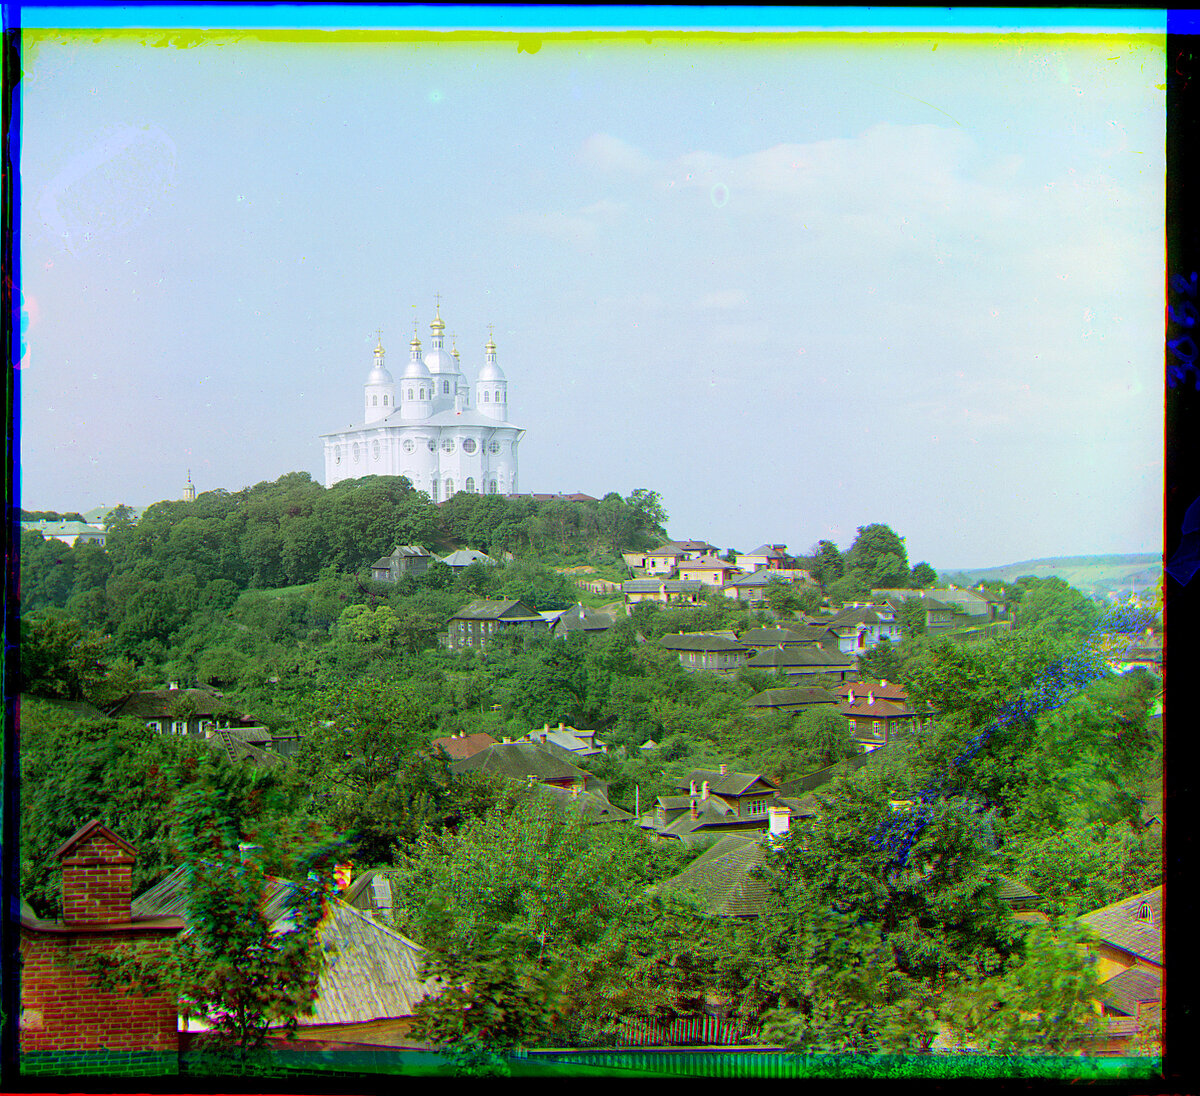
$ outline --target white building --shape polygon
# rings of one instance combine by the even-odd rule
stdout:
[[[364,385],[364,418],[359,424],[323,436],[327,488],[342,480],[374,475],[404,476],[435,502],[445,501],[458,492],[510,495],[518,491],[518,444],[525,431],[508,422],[507,380],[497,363],[495,342],[490,336],[485,348],[485,361],[472,388],[463,373],[457,351],[447,352],[443,346],[445,326],[439,311],[431,325],[431,349],[422,357],[420,340],[413,334],[407,366],[397,381],[386,367],[381,342],[375,347],[373,367]]]

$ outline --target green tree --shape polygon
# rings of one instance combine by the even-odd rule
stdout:
[[[103,989],[124,988],[143,993],[175,992],[185,1017],[204,1019],[234,1051],[237,1071],[246,1074],[273,1027],[293,1032],[299,1017],[313,1014],[324,957],[319,935],[326,903],[334,891],[335,843],[312,840],[292,853],[295,881],[288,900],[286,925],[276,926],[266,915],[267,877],[260,857],[241,848],[241,835],[228,803],[212,787],[196,786],[182,793],[177,806],[176,838],[187,868],[186,904],[188,928],[166,955],[128,946],[92,955],[90,964]]]
[[[928,563],[921,561],[913,566],[910,577],[910,586],[915,589],[923,589],[931,587],[937,582],[938,577],[936,572]]]
[[[896,611],[895,618],[900,627],[902,636],[906,638],[926,634],[927,628],[928,610],[922,599],[914,597],[904,599]]]
[[[821,584],[827,590],[832,583],[843,576],[845,569],[845,564],[841,553],[833,542],[826,540],[822,540],[817,543],[812,552],[814,575]]]
[[[1016,616],[1016,627],[1023,629],[1039,628],[1051,634],[1071,639],[1081,638],[1093,633],[1100,619],[1100,609],[1062,579],[1052,577],[1044,580],[1023,595]]]
[[[47,609],[40,615],[22,619],[20,624],[21,638],[20,691],[47,698],[77,701],[90,698],[101,685],[106,675],[105,659],[109,644],[99,632],[70,617],[63,610]]]
[[[887,525],[876,523],[858,529],[856,538],[846,556],[847,570],[859,573],[870,587],[894,587],[907,585],[910,577],[907,555],[903,540]]]
[[[1096,1024],[1095,1000],[1098,980],[1095,965],[1085,946],[1089,936],[1076,926],[1061,922],[1049,925],[1035,924],[1028,926],[1019,952],[1004,970],[982,980],[962,979],[944,1010],[950,1025],[962,1040],[996,1055],[1050,1054],[1059,1056],[1071,1053],[1074,1043]]]

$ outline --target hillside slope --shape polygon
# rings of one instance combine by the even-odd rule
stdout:
[[[1140,554],[1057,557],[1024,561],[992,568],[963,570],[937,569],[941,579],[960,585],[974,585],[981,581],[1012,581],[1024,575],[1032,575],[1039,578],[1057,576],[1089,596],[1104,596],[1110,593],[1144,593],[1153,591],[1162,571],[1162,557],[1151,553]]]

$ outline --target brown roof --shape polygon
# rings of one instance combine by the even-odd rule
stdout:
[[[878,699],[872,704],[866,696],[856,696],[855,702],[851,704],[845,700],[838,705],[838,712],[848,717],[880,719],[889,719],[910,717],[915,714],[908,706],[903,707]]]
[[[137,853],[135,848],[127,841],[102,824],[98,819],[93,819],[81,827],[64,842],[56,851],[54,855],[56,859],[60,859],[94,835],[102,836],[121,848],[129,855],[136,859]]]
[[[468,758],[497,743],[493,737],[483,732],[478,732],[469,735],[461,736],[450,736],[438,738],[432,741],[431,746],[435,748],[441,748],[449,755],[452,760],[462,760]]]
[[[1099,986],[1099,995],[1102,1002],[1111,1009],[1127,1016],[1137,1016],[1139,1004],[1147,1004],[1160,1001],[1161,979],[1158,974],[1141,968],[1131,967]]]
[[[707,851],[703,853],[682,872],[658,884],[663,889],[695,891],[700,896],[709,913],[718,916],[759,916],[770,894],[770,883],[754,875],[754,869],[764,862],[766,849],[760,836],[729,834],[722,837]]]
[[[843,683],[834,690],[842,696],[847,696],[852,689],[856,696],[865,696],[869,693],[873,694],[877,699],[907,701],[907,693],[902,686],[894,682],[869,683],[865,682],[857,682],[853,683]]]
[[[1079,918],[1080,922],[1092,929],[1103,942],[1159,965],[1163,963],[1162,903],[1164,886],[1157,887],[1088,913]],[[1148,920],[1138,916],[1143,910],[1149,913]]]

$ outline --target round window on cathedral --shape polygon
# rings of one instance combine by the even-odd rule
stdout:
[[[353,445],[352,453],[354,462],[358,462],[360,458],[360,449],[359,445],[356,441]]]
[[[403,448],[406,453],[412,453],[415,448],[415,442],[410,438],[403,441]]]
[[[442,450],[446,453],[454,453],[455,445],[453,439],[447,438],[442,441]]]
[[[476,441],[471,438],[466,438],[462,443],[463,452],[470,454],[475,452],[477,445]]]
[[[380,445],[377,440],[373,442],[372,449],[372,453],[374,461],[378,461],[380,457]]]
[[[500,443],[494,440],[489,443],[489,451],[492,453],[498,453],[500,450]]]

